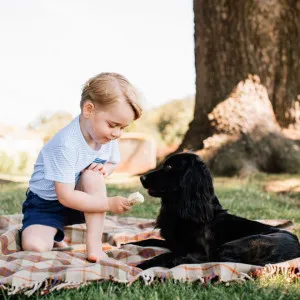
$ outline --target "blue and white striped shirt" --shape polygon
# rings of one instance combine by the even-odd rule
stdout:
[[[72,122],[58,132],[41,150],[34,166],[34,170],[29,183],[29,189],[40,197],[46,200],[57,200],[55,189],[54,182],[68,183],[72,183],[76,184],[80,176],[82,170],[88,166],[93,162],[101,163],[110,162],[116,164],[120,163],[120,154],[118,144],[116,140],[103,144],[99,150],[92,149],[87,143],[80,129],[79,116],[77,116]]]

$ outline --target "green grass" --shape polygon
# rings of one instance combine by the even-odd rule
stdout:
[[[198,282],[190,283],[182,283],[169,280],[164,282],[158,281],[149,287],[140,281],[135,283],[129,287],[125,285],[111,282],[103,282],[93,283],[89,286],[77,290],[61,291],[56,291],[44,297],[46,299],[110,299],[145,299],[149,300],[160,299],[238,299],[300,299],[300,278],[288,283],[284,276],[279,275],[270,279],[263,279],[241,283],[232,283],[228,286],[222,283],[203,285]],[[300,195],[296,193],[281,195],[271,194],[264,191],[263,186],[269,180],[275,180],[293,178],[288,175],[276,175],[268,176],[261,173],[248,179],[228,178],[215,178],[216,193],[224,207],[232,213],[252,219],[290,219],[296,224],[296,233],[300,238]],[[108,185],[108,194],[112,196],[117,194],[126,196],[132,192],[139,191],[145,196],[145,204],[134,207],[127,215],[145,218],[155,218],[159,210],[160,199],[150,198],[139,185],[131,183],[127,185]],[[0,182],[0,214],[12,214],[21,212],[21,206],[25,196],[26,184]],[[7,299],[27,299],[25,295],[9,296],[0,290],[0,298]],[[33,295],[32,299],[40,297]]]
[[[68,300],[95,299],[112,300],[127,299],[125,300],[138,299],[156,300],[158,299],[175,300],[179,299],[184,300],[186,299],[193,300],[207,299],[212,300],[236,300],[243,299],[247,300],[274,299],[289,299],[300,300],[300,285],[299,281],[293,284],[286,284],[281,278],[277,278],[273,283],[265,284],[257,281],[255,282],[233,283],[229,285],[221,284],[203,286],[199,282],[189,283],[182,283],[169,280],[162,283],[157,283],[147,287],[143,282],[138,282],[129,287],[119,284],[106,282],[100,283],[95,283],[90,286],[76,290],[54,292],[42,298],[52,300],[63,299]],[[7,297],[7,299],[28,299],[24,296],[19,295],[14,297]],[[40,298],[34,295],[31,299]]]

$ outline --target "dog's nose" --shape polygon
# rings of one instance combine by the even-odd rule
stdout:
[[[145,175],[141,175],[143,176],[140,176],[140,180],[142,183],[146,180],[146,176]]]

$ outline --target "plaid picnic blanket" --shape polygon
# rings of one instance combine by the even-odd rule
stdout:
[[[156,255],[167,252],[167,249],[152,247],[140,247],[132,245],[119,246],[122,244],[149,238],[161,238],[157,229],[154,229],[155,220],[127,217],[106,216],[103,247],[111,259],[97,263],[91,263],[86,260],[85,242],[86,228],[85,224],[68,226],[64,229],[70,247],[60,251],[54,250],[42,253],[24,251],[20,251],[19,236],[19,230],[21,226],[22,215],[5,215],[0,217],[0,288],[8,290],[8,294],[24,293],[29,296],[38,291],[41,296],[55,290],[80,287],[89,284],[94,281],[107,280],[130,284],[141,277],[147,285],[157,279],[162,280],[170,278],[182,281],[198,281],[204,283],[213,280],[218,280],[224,282],[241,281],[265,274],[272,274],[276,272],[283,271],[300,277],[300,258],[279,264],[262,267],[237,263],[214,263],[181,265],[171,269],[156,267],[144,271],[134,266],[139,263]]]

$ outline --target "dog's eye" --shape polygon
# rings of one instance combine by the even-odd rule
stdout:
[[[172,168],[172,166],[170,165],[166,165],[164,168],[164,169],[169,170],[173,169]]]

